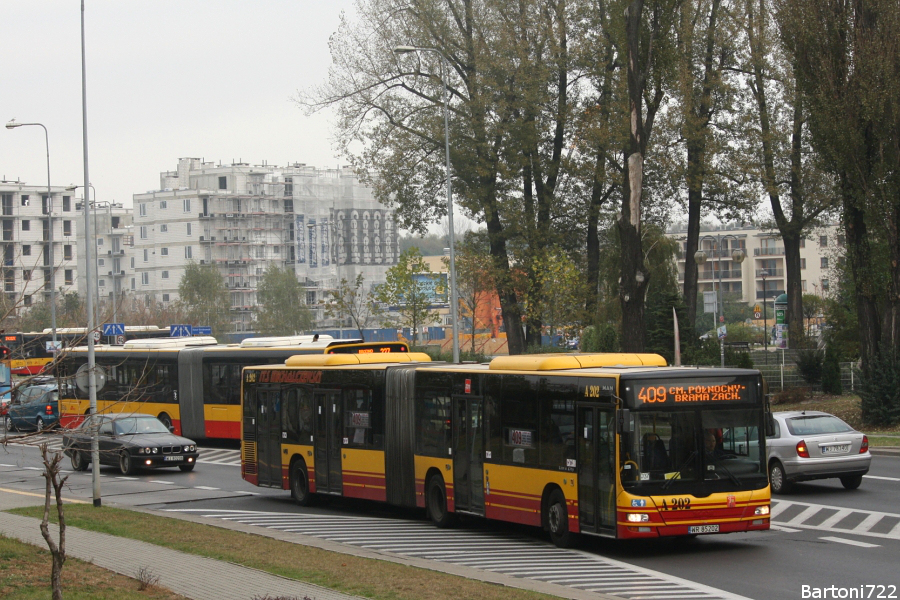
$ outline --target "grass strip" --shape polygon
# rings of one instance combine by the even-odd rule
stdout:
[[[140,581],[73,558],[68,558],[61,575],[63,595],[66,600],[183,600],[182,596],[155,585],[139,591]],[[50,579],[52,558],[48,550],[0,535],[0,598],[7,600],[42,600],[51,597]]]
[[[110,507],[95,508],[88,505],[67,505],[65,515],[69,526],[141,541],[193,554],[242,565],[281,576],[318,585],[345,593],[380,600],[442,600],[452,597],[459,600],[503,600],[548,599],[552,596],[389,562],[357,557],[212,526]],[[24,507],[9,512],[39,519],[43,514],[43,507]]]

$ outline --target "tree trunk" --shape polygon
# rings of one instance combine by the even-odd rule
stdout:
[[[805,347],[799,342],[805,338],[803,318],[800,247],[802,236],[799,230],[789,228],[782,232],[782,238],[785,249],[785,258],[788,304],[786,316],[789,332],[788,337],[791,348],[798,348]]]

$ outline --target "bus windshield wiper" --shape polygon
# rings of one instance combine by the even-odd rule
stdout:
[[[681,472],[690,462],[696,455],[698,451],[694,450],[688,456],[679,466],[676,470],[672,477],[670,478],[663,484],[661,489],[667,489],[672,482],[676,479],[680,479]]]
[[[724,471],[735,484],[735,485],[741,486],[741,481],[723,464],[719,464],[719,460],[716,460],[715,464],[717,471],[720,467]]]

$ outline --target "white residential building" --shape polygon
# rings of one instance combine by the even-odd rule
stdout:
[[[72,193],[67,187],[51,186],[49,202],[47,185],[29,185],[20,181],[0,181],[0,222],[3,250],[3,291],[9,305],[18,308],[27,307],[38,301],[50,299],[51,272],[55,267],[55,285],[58,293],[68,293],[76,289],[76,257],[78,242],[76,222],[78,215]],[[51,237],[53,247],[51,264]]]
[[[166,303],[178,299],[178,286],[188,261],[217,265],[230,291],[233,331],[253,331],[258,283],[269,265],[292,268],[307,291],[306,303],[314,308],[314,316],[321,322],[321,304],[328,290],[335,288],[342,278],[353,281],[359,272],[370,285],[383,281],[386,269],[397,262],[399,246],[393,212],[376,202],[370,189],[360,184],[354,173],[347,169],[322,170],[297,163],[287,167],[238,163],[223,166],[193,158],[182,158],[176,170],[161,173],[159,190],[134,195],[134,249],[135,271],[127,284],[137,294]]]
[[[125,281],[134,274],[133,257],[133,222],[132,209],[126,208],[120,203],[102,201],[91,204],[92,228],[90,238],[94,239],[95,254],[91,257],[94,261],[96,277],[92,281],[91,290],[98,302],[93,305],[100,307],[99,314],[106,315],[106,307],[111,307],[114,301],[122,304],[123,294],[127,295]],[[85,272],[85,247],[81,241],[77,250],[78,294],[84,297],[87,287]],[[75,204],[78,212],[77,227],[79,240],[85,240],[84,231],[83,200],[79,199]]]

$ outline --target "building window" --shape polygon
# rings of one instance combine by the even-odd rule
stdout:
[[[801,266],[801,270],[806,269],[806,258],[801,258],[800,260]]]
[[[165,270],[161,272],[161,275],[162,279],[168,279],[169,277],[169,271],[165,271]]]
[[[144,249],[143,252],[143,262],[149,262],[149,249]]]
[[[147,239],[147,227],[145,226],[141,226],[140,229],[140,239]]]
[[[168,294],[162,294],[162,301],[165,302],[169,302],[170,300],[170,295]]]
[[[64,245],[64,260],[72,260],[72,246],[70,245]]]
[[[98,282],[98,287],[105,287],[105,280],[101,279]]]
[[[845,243],[845,236],[843,235],[837,235],[836,238],[836,242],[839,247],[843,247]]]
[[[98,259],[98,266],[105,266],[105,262],[104,259]]]
[[[806,280],[801,280],[801,288],[804,293],[807,291],[807,284]]]
[[[192,247],[190,246],[186,246],[185,249],[185,253],[184,255],[186,259],[191,259],[192,257]]]
[[[132,290],[135,290],[136,288],[136,280],[135,278],[131,278],[131,284],[130,286]]]
[[[141,275],[142,285],[146,286],[149,285],[149,273],[144,271]]]
[[[284,177],[284,194],[288,199],[294,195],[294,177]]]
[[[186,235],[191,236],[192,234],[192,225],[191,223],[187,223],[186,226]]]
[[[159,206],[160,209],[167,209],[167,201],[165,200],[161,200]]]
[[[63,220],[63,235],[66,236],[71,236],[72,234],[71,221],[67,220]]]
[[[307,291],[306,296],[306,301],[307,305],[314,305],[316,301],[316,292],[314,291]]]
[[[169,252],[167,247],[160,248],[161,256],[168,256]]]
[[[49,200],[47,195],[42,195],[42,214],[50,214],[51,201]]]
[[[103,238],[98,238],[97,242],[97,246],[101,248],[104,244],[104,242]]]
[[[827,247],[828,245],[828,241],[827,236],[823,235],[819,237],[819,243],[820,247]]]
[[[144,217],[148,216],[147,215],[146,203],[140,203],[139,206],[139,216]]]
[[[71,197],[69,196],[63,196],[63,206],[62,211],[67,212],[71,210]]]
[[[28,220],[24,220],[20,223],[22,223],[22,230],[25,231],[30,231],[30,221]]]
[[[23,271],[23,280],[26,281],[30,281],[32,275],[31,271],[27,269]]]
[[[227,177],[225,176],[219,176],[218,179],[218,189],[223,190],[227,190]]]
[[[186,212],[190,212],[191,208],[191,202],[190,198],[187,198],[183,200],[183,212],[188,213]]]
[[[21,206],[25,206],[26,207],[30,205],[29,195],[24,195],[24,193],[21,197]]]
[[[31,306],[32,304],[32,296],[30,295],[26,295],[24,299],[24,305],[27,306]]]
[[[31,245],[23,245],[22,248],[22,252],[23,256],[31,256]]]
[[[65,285],[72,285],[74,280],[73,277],[73,270],[71,269],[66,269],[64,272],[64,277]],[[102,280],[101,281],[101,285],[103,285]]]
[[[820,265],[822,269],[827,269],[828,267],[828,258],[826,257],[821,257],[820,260]]]
[[[821,284],[823,292],[827,292],[829,289],[829,280],[827,279],[821,279]]]
[[[130,266],[133,270],[135,267],[135,257],[131,257],[130,262]]]
[[[160,227],[160,232],[163,233],[167,233],[168,231],[168,225],[166,224],[161,224]]]

